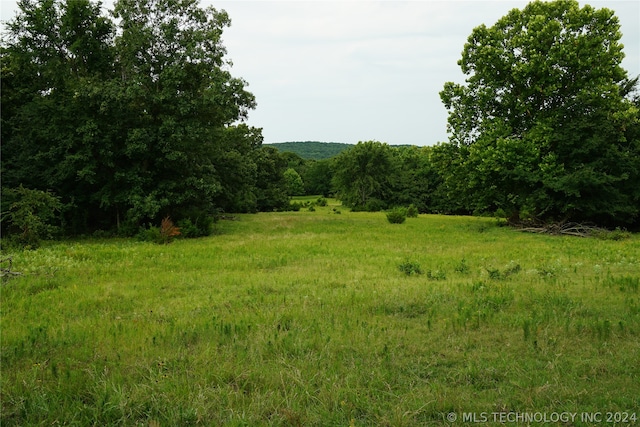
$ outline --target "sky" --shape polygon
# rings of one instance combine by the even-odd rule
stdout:
[[[447,81],[462,83],[465,77],[457,64],[467,38],[474,28],[482,24],[491,25],[513,8],[522,8],[529,2],[512,0],[451,0],[447,1],[355,0],[232,0],[215,1],[201,0],[200,4],[226,10],[233,22],[223,33],[223,43],[227,49],[227,58],[232,61],[231,75],[248,81],[247,89],[255,95],[258,107],[249,114],[248,124],[263,129],[264,142],[313,141],[352,143],[374,140],[392,144],[432,145],[447,140],[446,124],[447,112],[438,95]],[[580,1],[581,6],[607,7],[615,11],[620,20],[626,57],[622,64],[632,77],[640,74],[640,4],[637,0]],[[0,0],[2,21],[15,14],[17,1]],[[109,0],[103,2],[107,8],[113,3]]]

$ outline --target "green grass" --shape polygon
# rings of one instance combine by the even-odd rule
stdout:
[[[161,245],[125,240],[97,240],[55,243],[31,252],[13,253],[13,269],[25,274],[1,285],[1,425],[219,425],[414,426],[446,424],[448,413],[480,412],[640,412],[640,235],[617,241],[523,234],[497,225],[492,218],[421,216],[399,225],[389,224],[384,213],[351,213],[330,202],[329,206],[301,212],[243,215],[218,223],[216,236]],[[405,274],[402,265],[419,266],[417,274]]]

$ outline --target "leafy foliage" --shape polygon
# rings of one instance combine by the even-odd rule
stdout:
[[[538,218],[629,224],[638,220],[640,201],[638,168],[640,156],[640,143],[638,139],[638,103],[625,96],[634,86],[620,65],[623,56],[618,19],[609,9],[580,8],[576,0],[558,0],[551,2],[533,1],[522,10],[514,9],[491,27],[481,26],[474,29],[465,46],[459,65],[467,77],[466,84],[446,83],[440,97],[449,111],[450,141],[437,149],[447,193],[460,195],[462,205],[473,211],[489,211],[501,208],[516,222],[523,210]]]
[[[415,275],[419,275],[423,273],[420,263],[416,261],[407,260],[398,265],[398,269],[402,272],[408,276]]]
[[[7,210],[1,214],[2,236],[9,236],[10,243],[26,248],[32,249],[39,246],[42,239],[50,238],[60,228],[53,222],[60,218],[56,218],[62,207],[59,198],[49,192],[39,190],[27,189],[21,185],[17,188],[2,190],[2,207]]]
[[[401,224],[405,222],[407,217],[407,214],[406,209],[402,208],[396,208],[386,213],[386,216],[389,223],[394,224]]]
[[[305,190],[303,181],[302,179],[296,170],[292,168],[287,168],[284,173],[284,178],[286,182],[286,189],[288,195],[293,196],[304,195]]]
[[[196,217],[215,214],[218,210],[251,211],[274,208],[268,200],[259,201],[262,188],[257,187],[257,179],[283,179],[270,174],[260,173],[262,136],[260,130],[234,123],[244,120],[255,105],[254,96],[245,90],[246,82],[231,75],[221,34],[231,21],[225,12],[210,8],[200,8],[196,0],[120,0],[115,3],[111,18],[101,15],[100,4],[87,1],[20,1],[20,12],[8,25],[8,34],[2,45],[2,165],[4,185],[14,187],[21,185],[43,191],[51,190],[62,198],[66,228],[73,233],[114,228],[125,234],[132,234],[141,224],[160,221],[166,215],[195,222]],[[263,188],[271,182],[260,182]]]
[[[268,145],[276,148],[283,153],[294,153],[298,155],[303,159],[308,160],[326,160],[334,157],[353,146],[353,144],[340,143],[334,142],[304,141],[298,142],[289,142],[273,143]]]
[[[352,148],[338,155],[334,160],[334,169],[333,184],[340,197],[347,206],[359,208],[365,207],[370,200],[385,200],[385,194],[389,191],[393,165],[390,148],[387,144],[375,141],[360,142]]]

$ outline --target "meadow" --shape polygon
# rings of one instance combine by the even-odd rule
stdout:
[[[122,239],[91,239],[50,243],[36,250],[11,253],[14,270],[24,273],[1,284],[0,348],[1,426],[61,425],[158,426],[211,425],[246,426],[402,426],[471,425],[465,414],[552,413],[627,413],[627,426],[640,423],[640,248],[640,234],[619,241],[522,233],[500,225],[492,218],[421,215],[402,224],[390,224],[383,213],[351,213],[332,202],[328,206],[294,212],[242,215],[217,223],[215,235],[198,239],[179,239],[166,245]],[[580,417],[546,425],[594,425]],[[491,415],[481,425],[498,424]]]

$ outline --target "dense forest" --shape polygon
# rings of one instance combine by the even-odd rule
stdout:
[[[100,4],[87,0],[22,0],[19,14],[8,23],[0,51],[2,63],[2,233],[29,243],[53,234],[77,235],[98,232],[130,236],[169,217],[189,236],[209,234],[212,219],[225,213],[289,209],[289,196],[304,194],[333,195],[354,210],[377,210],[413,204],[421,213],[496,214],[517,222],[525,220],[590,222],[609,227],[637,228],[640,224],[640,135],[638,78],[630,78],[620,64],[624,56],[618,20],[611,10],[582,7],[575,1],[532,2],[521,10],[515,8],[491,27],[482,25],[472,30],[458,63],[467,77],[465,84],[446,83],[440,95],[448,114],[449,141],[430,147],[395,147],[373,140],[350,146],[329,143],[322,148],[341,149],[329,158],[319,158],[318,143],[305,142],[305,154],[263,143],[261,130],[243,124],[256,101],[243,80],[232,76],[221,37],[230,20],[225,12],[199,6],[197,0],[117,0],[110,16],[102,14]]]
[[[308,141],[299,141],[297,142],[289,142],[271,143],[267,145],[277,148],[281,152],[287,152],[294,153],[306,160],[324,160],[329,159],[354,146],[352,144],[332,142]]]

